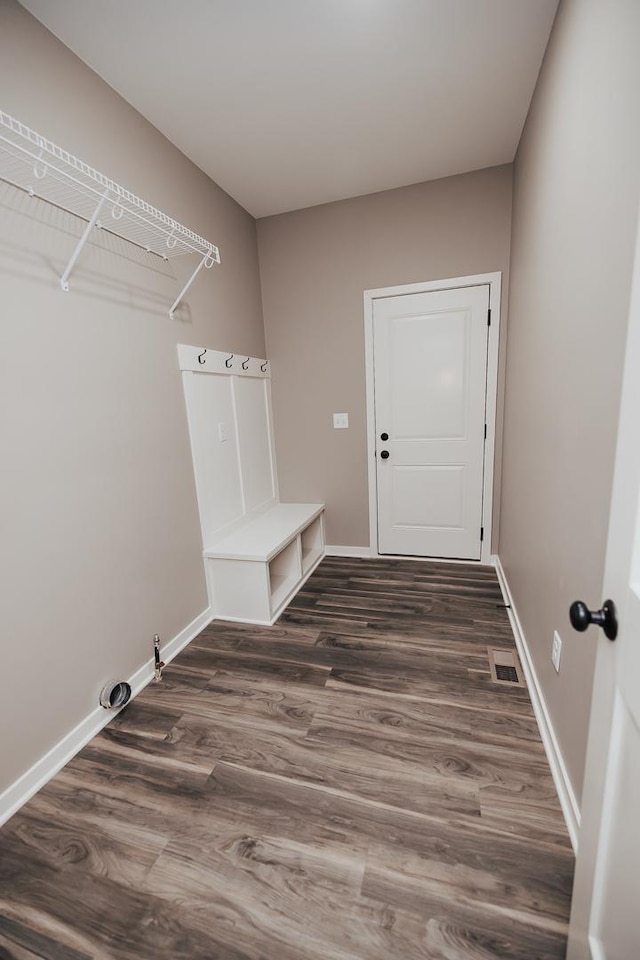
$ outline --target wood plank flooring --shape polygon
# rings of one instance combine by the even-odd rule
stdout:
[[[486,647],[513,648],[513,639],[494,571],[477,566],[403,561],[326,559],[273,628],[214,622],[166,669],[162,684],[151,685],[0,831],[0,960],[498,960],[558,960],[565,955],[573,856],[526,689],[491,682]]]

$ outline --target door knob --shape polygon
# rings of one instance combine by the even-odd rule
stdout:
[[[387,441],[389,438],[389,436],[387,432],[383,432],[382,434],[381,432],[380,438],[383,442]]]
[[[572,626],[579,632],[583,632],[592,624],[602,627],[605,634],[610,640],[616,640],[618,625],[615,605],[612,600],[606,600],[601,610],[591,612],[583,601],[576,601],[570,606],[569,615]]]
[[[380,454],[381,459],[385,460],[389,458],[390,455],[388,450],[382,450]]]

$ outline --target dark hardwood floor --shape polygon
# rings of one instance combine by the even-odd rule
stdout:
[[[0,831],[0,960],[358,960],[548,960],[564,958],[573,866],[572,852],[526,689],[495,684],[490,677],[486,647],[513,648],[513,639],[494,571],[476,566],[404,561],[326,559],[274,628],[214,622],[166,669],[162,684],[151,685]]]

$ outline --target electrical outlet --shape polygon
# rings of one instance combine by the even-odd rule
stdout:
[[[226,442],[228,439],[228,430],[226,422],[218,422],[218,434],[219,442]]]
[[[349,427],[349,418],[348,413],[333,413],[333,425],[334,429],[345,429]]]
[[[562,645],[562,641],[557,631],[554,631],[551,657],[554,668],[558,673],[560,670],[561,653]]]

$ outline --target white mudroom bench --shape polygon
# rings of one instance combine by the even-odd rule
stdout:
[[[269,363],[264,359],[201,347],[179,344],[178,355],[184,389],[202,537],[204,563],[211,611],[215,618],[271,625],[325,554],[324,504],[280,503],[275,453]]]
[[[203,550],[209,590],[217,618],[263,624],[273,623],[293,596],[323,558],[325,550],[323,523],[324,504],[275,503],[265,511]]]

